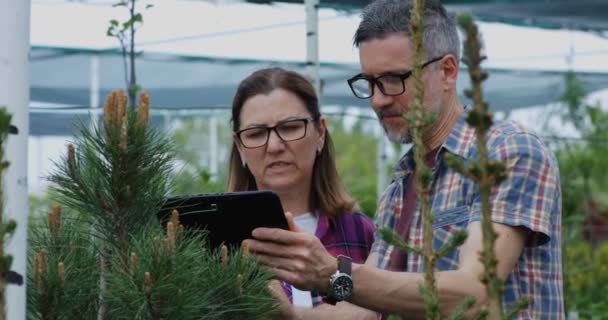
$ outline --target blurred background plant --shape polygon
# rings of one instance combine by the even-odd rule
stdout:
[[[605,298],[608,294],[608,162],[604,159],[608,154],[608,114],[598,103],[590,104],[585,100],[586,94],[574,73],[566,73],[565,78],[566,89],[562,97],[562,108],[561,116],[566,123],[572,124],[581,136],[574,139],[564,140],[552,139],[560,167],[563,198],[563,241],[564,297],[566,308],[572,319],[604,319],[608,313],[608,302]]]

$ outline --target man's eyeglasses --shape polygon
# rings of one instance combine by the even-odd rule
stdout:
[[[376,77],[371,77],[359,74],[347,80],[348,83],[353,93],[357,98],[366,99],[371,98],[374,93],[374,88],[377,86],[382,93],[387,96],[398,96],[405,92],[405,80],[411,76],[412,72],[411,70],[404,73],[391,73]],[[434,58],[424,63],[421,67],[423,69],[427,66],[442,59],[443,56]]]
[[[256,148],[264,146],[268,143],[271,131],[274,131],[281,140],[285,142],[299,140],[305,137],[307,132],[307,124],[315,119],[311,118],[301,118],[303,119],[298,119],[282,121],[271,127],[261,126],[251,127],[237,131],[236,134],[239,140],[245,148]]]

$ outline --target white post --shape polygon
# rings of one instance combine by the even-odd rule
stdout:
[[[305,0],[306,12],[306,54],[307,52],[306,58],[307,74],[313,84],[320,101],[321,99],[321,85],[319,72],[320,66],[318,50],[318,16],[319,0]]]
[[[216,115],[212,114],[209,120],[209,141],[210,145],[209,150],[210,150],[209,155],[209,163],[210,177],[210,181],[216,182],[218,177],[218,154],[217,156],[218,150],[218,120]]]
[[[3,183],[6,191],[5,196],[5,217],[17,221],[17,228],[13,237],[7,244],[6,253],[14,256],[11,269],[26,278],[27,228],[28,207],[27,198],[27,174],[29,122],[28,114],[29,104],[29,86],[30,14],[30,0],[2,0],[0,4],[0,57],[0,105],[6,106],[8,111],[12,114],[11,124],[17,127],[18,135],[9,135],[6,147],[6,160],[10,162],[10,166],[6,172]],[[7,319],[16,320],[25,319],[26,292],[24,286],[8,285],[6,295]]]
[[[96,124],[99,114],[98,109],[100,105],[100,90],[99,67],[99,54],[96,53],[90,56],[90,113],[90,128],[94,128]]]

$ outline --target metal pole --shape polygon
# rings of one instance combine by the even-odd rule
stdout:
[[[5,175],[6,179],[0,183],[4,183],[6,191],[5,197],[5,215],[7,219],[14,219],[17,223],[17,228],[12,240],[8,242],[6,253],[14,256],[11,269],[25,278],[26,273],[27,231],[28,206],[27,199],[28,190],[27,185],[27,174],[29,122],[28,114],[29,94],[30,6],[31,0],[6,0],[0,2],[0,49],[0,104],[7,107],[8,112],[13,115],[11,123],[18,128],[18,133],[9,135],[6,147],[6,160],[11,163]],[[10,283],[7,287],[7,319],[16,320],[25,319],[25,306],[26,296],[25,285],[18,286]]]
[[[209,155],[209,159],[210,181],[212,182],[216,182],[218,178],[218,155],[217,157],[218,149],[218,120],[216,115],[212,114],[209,120],[209,141],[210,145],[209,150],[210,150]]]
[[[305,0],[306,14],[306,58],[307,74],[312,83],[319,98],[321,101],[321,84],[319,72],[320,66],[318,50],[318,16],[319,0]]]
[[[89,101],[91,111],[90,114],[90,128],[94,128],[97,122],[99,112],[97,112],[100,105],[100,90],[99,67],[99,54],[94,54],[90,56],[90,103]]]

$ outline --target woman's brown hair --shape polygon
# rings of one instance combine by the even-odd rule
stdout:
[[[234,97],[232,107],[232,130],[236,133],[240,128],[240,116],[243,105],[250,98],[259,94],[268,94],[277,89],[284,89],[294,94],[303,102],[318,128],[320,124],[319,120],[321,116],[318,98],[312,85],[304,77],[297,73],[279,68],[269,68],[256,71],[241,81]],[[352,212],[356,207],[356,203],[347,192],[341,182],[336,169],[333,144],[329,132],[326,131],[325,142],[320,153],[316,158],[313,170],[309,206],[313,209],[320,209],[324,212],[331,215],[341,212]],[[229,173],[226,190],[230,192],[240,191],[257,190],[255,180],[249,169],[242,164],[242,160],[236,146],[237,141],[233,141],[229,166]]]

